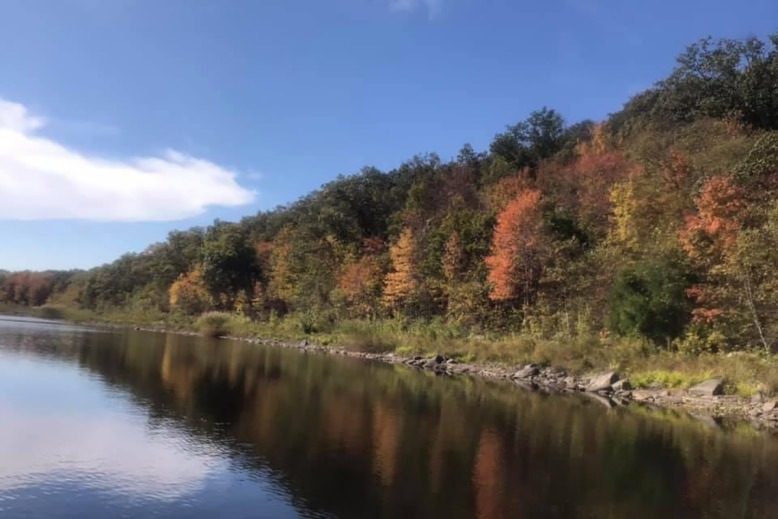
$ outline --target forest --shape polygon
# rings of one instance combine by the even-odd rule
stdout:
[[[466,145],[450,161],[433,154],[416,156],[389,172],[367,167],[355,174],[341,176],[294,203],[232,222],[217,221],[208,227],[172,232],[165,241],[92,270],[63,272],[0,272],[0,302],[135,322],[192,323],[201,315],[226,315],[235,332],[322,335],[340,333],[339,340],[360,342],[365,349],[408,349],[413,332],[431,349],[468,342],[491,352],[482,358],[511,359],[510,348],[525,352],[547,343],[546,360],[563,361],[572,353],[547,353],[565,348],[584,348],[579,357],[604,358],[628,343],[639,350],[690,357],[744,352],[769,358],[778,348],[778,33],[767,39],[703,39],[679,54],[673,73],[630,99],[604,121],[569,122],[555,109],[543,107],[495,135],[487,151]],[[392,330],[399,339],[380,336],[379,330]],[[502,343],[498,353],[488,341]]]

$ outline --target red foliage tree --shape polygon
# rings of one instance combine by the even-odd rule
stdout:
[[[525,304],[530,302],[536,290],[542,269],[540,254],[542,247],[543,235],[542,231],[541,194],[538,190],[528,189],[518,194],[498,216],[492,240],[491,254],[485,260],[489,271],[488,279],[491,284],[490,298],[498,302],[523,298]]]

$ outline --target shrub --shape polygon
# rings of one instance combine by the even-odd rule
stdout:
[[[726,338],[721,332],[714,330],[708,330],[702,327],[696,326],[692,326],[683,336],[674,341],[674,345],[679,352],[688,355],[698,355],[704,353],[712,353],[724,351],[727,347],[727,342]]]
[[[196,329],[203,335],[209,337],[218,337],[226,335],[229,333],[229,325],[231,318],[231,314],[224,312],[217,312],[206,312],[199,317],[196,322]]]

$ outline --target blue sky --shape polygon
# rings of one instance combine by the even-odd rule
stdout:
[[[367,164],[388,170],[417,153],[437,152],[444,158],[453,157],[464,142],[484,150],[495,133],[544,104],[557,109],[571,122],[586,118],[599,119],[618,109],[627,98],[670,72],[679,51],[700,37],[763,37],[778,28],[778,1],[658,0],[245,0],[3,0],[0,11],[0,179],[0,269],[92,267],[165,238],[169,230],[207,224],[215,218],[234,219],[292,201],[340,174],[354,173]]]

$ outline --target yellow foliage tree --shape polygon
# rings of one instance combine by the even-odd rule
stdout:
[[[382,275],[381,266],[376,256],[367,255],[357,259],[347,261],[342,268],[337,280],[339,289],[353,311],[360,316],[366,316],[373,315],[376,310],[376,304],[380,299]]]
[[[626,252],[634,252],[639,248],[638,209],[638,201],[635,195],[634,184],[632,180],[616,184],[611,188],[609,197],[612,205],[612,226],[609,233],[609,242],[617,246],[619,250]]]
[[[463,266],[463,244],[458,232],[454,231],[449,237],[445,244],[442,260],[442,269],[447,282],[451,284],[455,283],[461,274]]]
[[[418,288],[417,268],[415,259],[416,251],[415,237],[411,228],[405,228],[400,235],[399,239],[389,250],[393,270],[387,274],[384,285],[383,303],[390,308],[394,308],[411,298]]]

